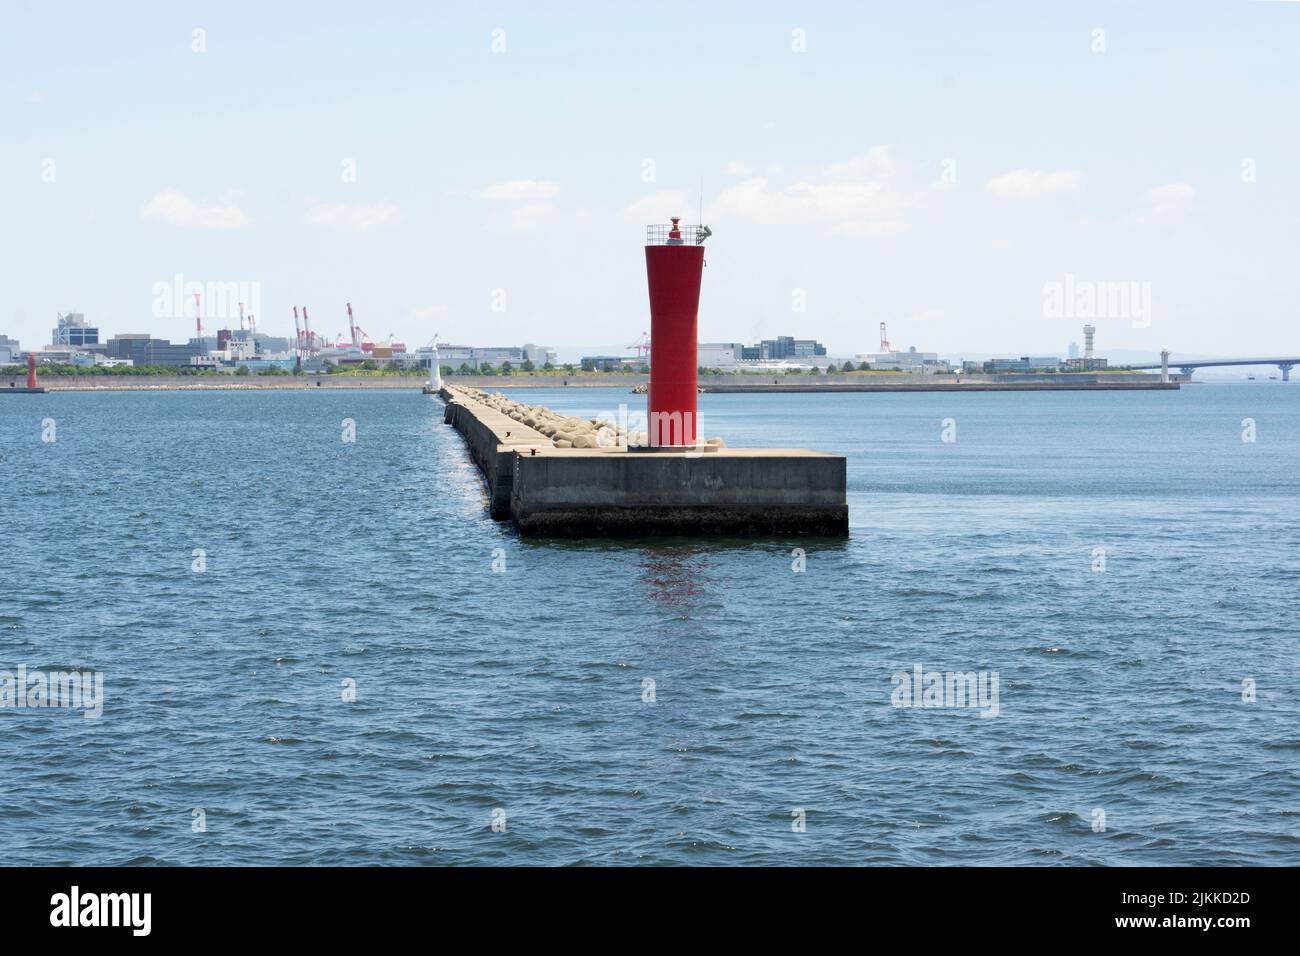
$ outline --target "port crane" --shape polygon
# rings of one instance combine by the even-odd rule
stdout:
[[[308,355],[316,355],[318,350],[315,344],[315,336],[310,327],[307,307],[303,305],[302,310],[304,333],[306,339]]]
[[[351,342],[354,348],[363,351],[367,351],[366,345],[367,341],[372,349],[374,345],[374,339],[355,321],[351,304],[349,301],[346,305],[349,323]]]
[[[639,360],[643,362],[648,358],[651,350],[651,345],[649,333],[644,331],[636,341],[625,347],[636,351]]]

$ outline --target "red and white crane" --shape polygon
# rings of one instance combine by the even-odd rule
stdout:
[[[640,337],[633,343],[626,347],[635,350],[639,359],[643,362],[647,359],[651,350],[651,343],[649,333],[643,331]]]
[[[361,351],[369,351],[373,349],[374,343],[372,338],[354,319],[351,303],[346,303],[352,346]]]
[[[314,339],[314,335],[310,329],[307,306],[302,306],[302,312],[304,328],[304,334],[306,339],[308,354],[312,355],[316,354],[316,349]]]

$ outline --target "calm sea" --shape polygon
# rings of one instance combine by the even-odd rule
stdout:
[[[702,396],[705,431],[739,444],[808,446],[847,454],[852,532],[847,540],[524,541],[485,515],[482,482],[436,400],[411,392],[57,394],[1,397],[0,672],[102,674],[102,716],[74,707],[0,707],[0,838],[8,864],[397,864],[1135,864],[1300,863],[1300,726],[1296,687],[1300,648],[1300,385],[1243,382],[1143,393]],[[620,389],[518,391],[518,397],[587,415],[645,401]],[[976,707],[947,693],[946,672],[976,675]]]

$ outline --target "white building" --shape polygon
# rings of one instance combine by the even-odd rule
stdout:
[[[730,369],[737,367],[740,361],[740,356],[734,343],[700,343],[697,347],[697,366],[704,368]]]
[[[950,371],[949,362],[940,359],[938,353],[917,351],[914,346],[905,351],[861,354],[854,357],[857,362],[866,361],[873,370],[896,370],[914,373],[927,374]]]
[[[556,348],[536,345],[528,343],[523,346],[522,352],[525,360],[531,361],[537,368],[541,368],[548,364],[553,366],[557,364],[557,353]]]
[[[507,361],[517,372],[524,361],[531,361],[534,367],[539,369],[549,363],[553,366],[558,364],[556,348],[546,346],[540,346],[530,343],[520,347],[475,347],[438,343],[439,365],[457,370],[464,365],[475,371],[482,365],[489,364],[496,370]],[[433,350],[426,345],[406,354],[405,359],[395,354],[394,359],[410,366],[428,368]]]

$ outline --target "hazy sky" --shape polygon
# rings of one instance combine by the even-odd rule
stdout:
[[[835,352],[874,351],[882,319],[894,345],[942,351],[1063,354],[1090,307],[1052,315],[1046,284],[1134,283],[1132,306],[1097,312],[1098,346],[1238,355],[1300,352],[1300,108],[1300,2],[752,3],[519,4],[361,3],[178,3],[82,4],[6,1],[0,43],[0,258],[4,276],[0,329],[30,345],[46,343],[57,311],[82,311],[107,333],[142,330],[181,340],[193,332],[192,317],[153,317],[158,282],[257,283],[261,328],[288,335],[294,305],[308,304],[318,331],[345,329],[345,300],[373,338],[482,344],[629,344],[649,325],[642,248],[645,225],[675,215],[705,219],[712,227],[701,312],[701,339],[731,341],[787,334],[821,339]]]

